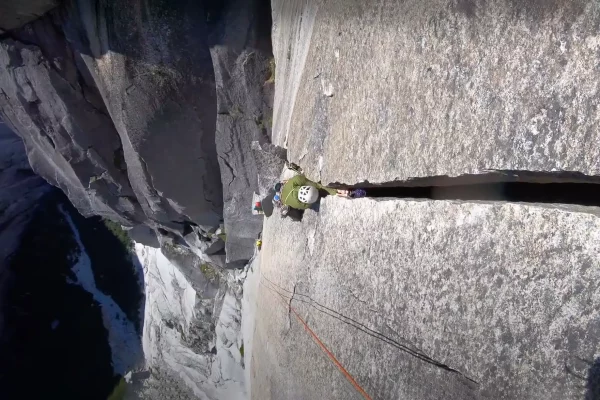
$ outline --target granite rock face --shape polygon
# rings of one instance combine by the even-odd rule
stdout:
[[[1,109],[5,119],[25,140],[32,168],[52,184],[61,188],[84,215],[101,215],[127,225],[143,223],[175,230],[182,228],[184,222],[215,224],[219,221],[220,191],[216,162],[212,171],[216,184],[207,186],[207,193],[214,193],[214,207],[201,196],[187,202],[195,206],[187,208],[171,198],[176,196],[167,186],[178,183],[181,188],[195,194],[202,191],[205,169],[198,169],[196,163],[181,164],[180,176],[187,176],[193,184],[184,185],[174,177],[164,186],[165,176],[151,175],[154,170],[173,170],[169,162],[176,159],[184,162],[195,154],[200,161],[199,144],[184,143],[183,135],[191,136],[190,129],[202,128],[189,124],[189,128],[178,128],[174,117],[171,134],[153,135],[152,122],[157,122],[171,103],[167,101],[159,102],[161,90],[145,97],[157,101],[144,109],[137,103],[130,106],[128,102],[110,98],[108,91],[101,84],[102,69],[94,64],[102,55],[122,60],[123,54],[107,51],[111,43],[103,43],[105,54],[93,54],[94,44],[108,37],[86,39],[83,21],[88,24],[99,23],[110,11],[125,17],[119,10],[103,9],[101,15],[92,14],[82,4],[71,3],[69,9],[58,9],[16,31],[0,43],[3,67],[0,80],[3,92]],[[116,65],[113,71],[106,71],[115,90],[125,96],[128,85],[125,77],[134,78],[138,75],[124,71],[118,76]],[[146,148],[154,148],[153,157],[161,157],[160,166],[150,158],[141,161],[133,145],[143,143]],[[130,129],[123,120],[128,115],[138,123],[149,127],[142,132],[148,136],[129,135]],[[175,146],[187,145],[187,150],[175,158],[169,151],[168,145],[154,143],[156,135]],[[65,39],[65,33],[79,40],[92,43],[85,47]],[[142,71],[151,85],[158,74]],[[119,112],[112,115],[106,105],[118,104]],[[210,71],[210,57],[205,62],[205,70]],[[120,133],[112,118],[118,118]],[[182,119],[185,111],[181,110],[176,115]],[[176,86],[171,93],[178,93]]]
[[[534,2],[504,0],[498,1],[460,0],[408,1],[391,4],[380,1],[370,2],[317,1],[275,1],[273,7],[273,45],[277,68],[274,120],[277,137],[274,143],[288,146],[290,160],[303,166],[308,175],[325,183],[337,182],[353,184],[367,180],[373,183],[443,175],[454,176],[483,173],[489,170],[574,171],[589,175],[600,174],[598,142],[600,120],[597,111],[598,87],[596,79],[598,60],[600,8],[597,2],[589,0]]]
[[[194,259],[193,255],[179,249],[155,249],[136,244],[136,251],[145,272],[145,280],[148,287],[146,295],[143,342],[147,374],[133,381],[129,387],[130,398],[155,400],[168,398],[187,399],[224,399],[239,400],[246,399],[243,370],[244,362],[241,344],[240,308],[241,284],[228,278],[217,270],[201,275],[189,274]]]
[[[100,215],[127,226],[144,225],[182,237],[195,227],[203,234],[215,229],[224,220],[229,237],[228,259],[233,263],[246,261],[252,254],[252,240],[261,229],[261,219],[250,214],[252,195],[257,189],[256,169],[250,147],[252,140],[270,141],[272,97],[270,30],[270,6],[266,1],[196,2],[187,0],[131,4],[115,1],[74,0],[65,2],[40,18],[21,27],[15,26],[0,37],[0,112],[8,124],[24,139],[33,169],[52,184],[61,188],[84,216]]]
[[[600,331],[597,290],[600,224],[596,207],[530,204],[325,198],[318,213],[308,210],[300,223],[274,215],[265,221],[261,259],[261,277],[250,374],[253,399],[345,399],[360,396],[311,338],[289,308],[290,304],[373,399],[562,399],[598,397],[600,355],[597,348]],[[600,169],[598,150],[597,73],[600,6],[589,0],[567,2],[463,1],[447,0],[390,2],[300,1],[273,1],[273,46],[276,65],[273,144],[287,148],[288,160],[300,165],[310,178],[326,183],[408,183],[411,179],[465,176],[463,183],[479,182],[490,171],[511,172],[511,179],[551,182],[555,179],[580,179],[596,184]]]
[[[70,49],[49,15],[21,29],[28,43],[36,37],[42,42],[39,47],[8,38],[0,42],[0,83],[3,94],[0,99],[0,108],[5,121],[24,139],[31,165],[35,172],[68,194],[70,201],[85,215],[100,215],[124,223],[146,220],[131,188],[123,163],[121,144],[117,133],[95,87],[87,85],[81,80]]]
[[[250,145],[254,140],[266,145],[270,140],[273,79],[273,64],[270,43],[270,6],[268,1],[171,1],[133,2],[82,0],[66,0],[51,11],[25,25],[19,22],[0,32],[0,114],[25,142],[28,158],[35,172],[64,191],[83,216],[99,215],[125,225],[137,243],[139,265],[145,272],[144,350],[151,377],[144,371],[133,371],[143,384],[136,396],[154,399],[177,396],[182,398],[245,399],[240,318],[241,278],[223,268],[242,266],[254,253],[254,240],[262,228],[262,218],[250,215],[252,195],[258,191],[257,169]],[[227,235],[227,250],[223,239]]]
[[[138,8],[122,2],[109,2],[93,8],[93,1],[80,1],[68,10],[64,27],[67,37],[80,54],[102,97],[121,143],[130,184],[142,210],[149,220],[156,221],[166,229],[181,230],[186,221],[205,226],[217,225],[221,217],[222,197],[215,145],[215,94],[214,77],[208,44],[203,3],[187,1],[145,3]]]
[[[254,399],[351,398],[354,389],[317,347],[294,316],[288,314],[288,298],[282,301],[273,289],[288,297],[295,292],[292,305],[372,398],[451,399],[571,399],[597,395],[597,344],[600,337],[600,297],[596,288],[600,275],[599,255],[600,219],[595,215],[532,205],[472,203],[326,198],[319,214],[307,212],[301,225],[275,216],[268,219],[263,233],[262,274],[251,375]],[[364,325],[363,332],[310,306],[309,296],[316,302]],[[364,332],[364,326],[396,342],[387,343]],[[376,228],[377,236],[365,232]]]
[[[228,263],[243,262],[249,260],[254,251],[254,243],[258,234],[262,229],[262,217],[251,214],[253,194],[258,192],[257,168],[251,149],[252,142],[269,143],[271,134],[273,84],[270,69],[272,55],[270,34],[271,21],[269,2],[255,0],[251,1],[238,0],[229,2],[221,11],[221,22],[209,25],[211,53],[214,69],[217,99],[216,138],[217,152],[219,159],[223,189],[225,231],[227,235],[226,250]]]

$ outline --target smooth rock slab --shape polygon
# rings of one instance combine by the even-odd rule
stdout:
[[[312,341],[293,315],[288,317],[287,299],[283,301],[269,289],[266,278],[295,293],[294,307],[373,399],[571,399],[597,396],[598,368],[592,366],[600,355],[600,291],[600,219],[591,214],[530,205],[472,203],[325,198],[319,214],[308,211],[300,224],[273,216],[264,224],[261,272],[266,276],[261,282],[251,375],[254,399],[343,399],[360,397]],[[304,303],[302,293],[376,331],[459,372],[451,372],[421,360],[322,313]]]
[[[277,64],[275,114],[276,145],[288,145],[290,160],[301,165],[310,177],[329,183],[383,182],[441,175],[479,174],[489,170],[576,171],[590,175],[600,174],[600,152],[595,144],[600,140],[598,105],[599,91],[597,76],[600,57],[600,4],[591,0],[557,1],[410,0],[401,2],[295,1],[274,1],[274,52]]]

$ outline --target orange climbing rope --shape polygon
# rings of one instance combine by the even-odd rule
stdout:
[[[372,400],[368,393],[361,387],[347,370],[343,366],[329,349],[325,345],[316,334],[292,306],[290,301],[289,305],[285,303],[284,296],[276,290],[263,284],[267,288],[278,295],[284,306],[289,309],[304,327],[306,331],[310,334],[313,340],[326,354],[344,376],[363,397],[367,400]]]

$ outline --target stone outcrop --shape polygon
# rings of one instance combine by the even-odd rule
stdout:
[[[325,198],[318,213],[307,211],[301,224],[274,216],[267,220],[263,237],[261,281],[251,375],[253,393],[258,399],[275,392],[275,398],[290,399],[299,397],[341,399],[352,397],[352,388],[311,339],[293,315],[289,315],[287,300],[295,293],[291,303],[372,398],[449,399],[551,399],[596,398],[598,391],[597,343],[600,337],[600,297],[596,288],[600,275],[600,220],[596,215],[533,205],[473,203]],[[331,316],[332,310],[363,325],[362,331]],[[365,333],[366,327],[382,335],[377,338]],[[313,304],[307,296],[331,310]],[[286,296],[283,302],[274,289]]]
[[[167,228],[180,229],[186,221],[208,227],[217,225],[221,217],[222,198],[215,146],[215,112],[214,77],[208,45],[203,4],[197,2],[181,1],[143,5],[138,9],[122,2],[108,2],[98,11],[91,8],[88,1],[81,1],[68,14],[72,25],[66,26],[66,35],[79,51],[99,90],[121,141],[129,181],[144,213],[150,219]],[[108,30],[107,36],[97,33]]]
[[[392,4],[333,1],[275,1],[273,7],[273,47],[277,65],[274,122],[278,136],[273,143],[288,146],[290,160],[301,165],[309,176],[327,183],[355,184],[366,180],[377,183],[423,177],[485,173],[489,170],[574,171],[588,175],[598,175],[600,171],[598,140],[600,120],[595,108],[599,93],[596,79],[598,59],[600,9],[597,3],[589,0],[534,2],[519,1],[436,0],[400,2]]]
[[[143,381],[136,394],[144,398],[187,397],[244,399],[243,348],[240,327],[241,282],[223,268],[243,266],[254,253],[254,240],[262,228],[262,217],[251,215],[251,197],[259,190],[256,161],[250,146],[254,140],[269,148],[274,67],[270,43],[270,9],[268,1],[195,2],[190,0],[145,3],[85,0],[67,0],[31,19],[14,20],[0,32],[0,115],[23,139],[32,168],[51,184],[60,188],[84,216],[98,215],[126,226],[132,238],[146,245],[136,266],[144,269],[146,296],[143,339],[147,365],[153,371],[148,379],[146,371],[135,371],[134,375]],[[98,286],[120,281],[118,276],[97,275]],[[78,281],[85,287],[92,272],[87,271]],[[22,4],[33,15],[34,0]],[[43,180],[28,172],[39,184],[49,187]],[[125,368],[122,363],[114,372],[122,374]],[[0,22],[12,18],[4,13]]]
[[[113,219],[124,224],[131,224],[145,218],[130,186],[124,167],[119,164],[123,160],[120,140],[95,87],[86,85],[79,78],[75,61],[68,55],[72,52],[48,16],[25,27],[30,42],[36,35],[50,45],[44,46],[48,55],[44,55],[41,48],[8,38],[0,42],[0,77],[1,86],[0,107],[5,120],[24,139],[32,168],[52,184],[62,189],[77,208],[86,216],[99,215]]]

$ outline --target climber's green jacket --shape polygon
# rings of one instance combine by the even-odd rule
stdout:
[[[298,200],[298,193],[301,186],[313,186],[319,190],[323,190],[332,195],[337,194],[337,189],[329,188],[308,179],[303,175],[296,175],[285,183],[282,188],[281,195],[281,200],[283,204],[296,209],[302,210],[310,208],[311,204],[303,203]]]

